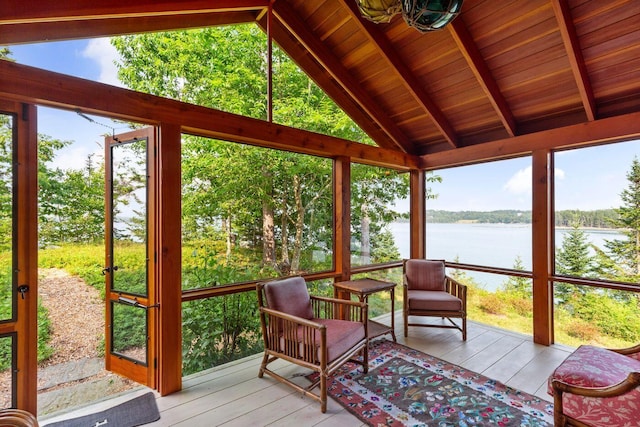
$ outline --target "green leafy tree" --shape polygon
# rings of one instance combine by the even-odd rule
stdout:
[[[281,274],[302,272],[308,268],[309,253],[316,249],[327,251],[331,243],[331,162],[313,157],[260,149],[199,138],[187,137],[183,149],[183,211],[186,236],[203,236],[203,230],[226,241],[225,256],[229,261],[241,242],[261,256],[261,264]],[[261,119],[266,119],[266,37],[254,24],[237,26],[131,36],[114,39],[113,43],[123,58],[118,70],[121,80],[135,89]],[[359,141],[369,142],[365,134],[277,47],[273,57],[274,122]],[[378,191],[386,184],[387,194],[403,195],[408,187],[405,178],[401,178],[403,189],[398,187],[396,176],[382,170],[379,175]],[[382,229],[379,225],[373,229],[374,233]]]
[[[59,169],[53,170],[49,169],[41,163],[41,172],[39,180],[40,191],[39,196],[39,230],[41,243],[93,243],[102,241],[104,237],[104,169],[103,164],[95,165],[90,155],[86,161],[84,168],[78,170],[70,169],[64,171]]]

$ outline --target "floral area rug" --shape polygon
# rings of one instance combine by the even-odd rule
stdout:
[[[364,422],[372,426],[436,426],[440,427],[493,426],[553,426],[553,407],[552,403],[506,386],[499,382],[399,344],[384,340],[371,342],[369,349],[369,373],[363,374],[361,365],[346,363],[329,379],[328,394]]]

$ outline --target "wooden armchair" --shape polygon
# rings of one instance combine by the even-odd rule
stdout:
[[[553,372],[548,381],[548,393],[554,397],[554,426],[576,426],[580,427],[591,426],[623,427],[640,425],[640,345],[626,349],[612,350],[586,345],[579,347]]]
[[[409,259],[403,261],[403,298],[404,336],[408,337],[408,326],[418,326],[448,328],[454,328],[461,331],[463,340],[466,341],[467,334],[466,303],[467,287],[459,283],[445,274],[445,262],[439,260]],[[409,316],[428,316],[446,318],[451,324],[409,323]],[[461,325],[456,324],[451,318],[461,318]]]
[[[327,401],[327,377],[343,364],[350,360],[362,364],[365,374],[368,370],[367,333],[367,307],[366,303],[337,299],[309,296],[305,280],[301,277],[291,277],[257,285],[257,289],[261,324],[265,349],[263,361],[258,375],[261,379],[266,374],[321,402],[321,411],[326,413]],[[278,359],[283,359],[318,372],[318,379],[305,388],[300,386],[269,369],[266,365]],[[320,385],[320,394],[315,394],[311,390]],[[361,360],[353,359],[357,354],[361,354]]]

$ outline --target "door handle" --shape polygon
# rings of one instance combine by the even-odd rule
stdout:
[[[20,292],[21,296],[21,297],[24,301],[25,297],[25,293],[29,291],[29,286],[25,284],[21,285],[20,284],[17,288],[17,291]]]
[[[118,266],[113,266],[112,268],[110,267],[106,267],[102,270],[102,274],[103,276],[107,274],[107,273],[112,271],[116,271],[118,270]]]

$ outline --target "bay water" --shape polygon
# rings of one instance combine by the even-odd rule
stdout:
[[[434,259],[443,259],[463,263],[505,268],[513,268],[517,257],[519,257],[525,270],[531,271],[532,237],[532,224],[445,223],[430,223],[426,225],[427,241],[427,258]],[[402,258],[409,258],[409,250],[410,233],[408,222],[397,222],[390,224],[389,228],[394,237],[396,245],[400,252]],[[602,249],[606,240],[620,239],[624,236],[614,230],[602,229],[583,229],[588,242]],[[495,291],[507,280],[509,276],[468,271],[467,274],[489,291]],[[563,240],[569,229],[555,229],[555,244],[557,248],[561,247]]]

